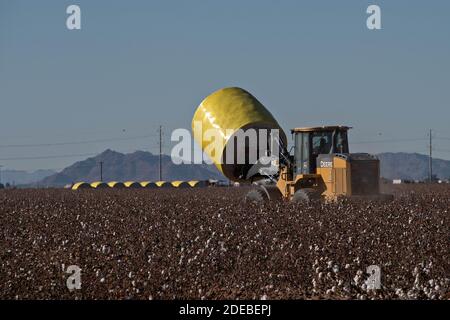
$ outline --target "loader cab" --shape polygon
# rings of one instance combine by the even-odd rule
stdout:
[[[294,141],[294,176],[301,174],[312,174],[316,173],[316,161],[319,154],[334,154],[339,153],[344,154],[349,153],[348,141],[348,137],[347,133],[350,127],[342,126],[326,126],[322,127],[295,128],[291,130]]]

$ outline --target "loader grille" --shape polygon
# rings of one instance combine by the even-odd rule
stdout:
[[[379,160],[374,158],[370,159],[355,159],[351,161],[351,189],[353,195],[364,195],[379,194]]]

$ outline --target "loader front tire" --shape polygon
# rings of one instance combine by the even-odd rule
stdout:
[[[321,197],[318,191],[312,188],[304,188],[297,190],[294,194],[292,198],[292,202],[299,203],[304,203],[309,204],[320,201]]]
[[[271,185],[267,186],[263,185],[256,185],[258,186],[253,186],[251,190],[246,194],[245,198],[246,202],[260,203],[261,204],[270,201],[276,200],[280,200],[281,198],[281,193],[277,187]]]

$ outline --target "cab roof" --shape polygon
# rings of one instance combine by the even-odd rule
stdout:
[[[300,132],[313,132],[328,131],[341,130],[345,130],[345,131],[350,129],[353,127],[345,126],[341,126],[335,125],[337,126],[327,126],[309,127],[305,127],[295,128],[291,129],[291,133]]]

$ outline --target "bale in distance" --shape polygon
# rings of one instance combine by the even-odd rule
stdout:
[[[141,187],[144,188],[155,188],[159,187],[153,182],[149,181],[144,181],[140,182]]]
[[[86,189],[91,189],[92,187],[89,183],[83,182],[78,182],[74,184],[71,189],[73,190]]]
[[[107,183],[99,181],[95,181],[97,182],[93,182],[90,184],[92,188],[97,189],[102,189],[109,188],[109,185]]]
[[[124,183],[115,181],[112,181],[107,183],[110,188],[118,189],[125,188],[125,187]]]
[[[182,181],[172,181],[171,184],[173,187],[178,188],[189,188],[190,186],[188,182]]]
[[[125,182],[124,183],[125,187],[128,188],[137,189],[142,188],[142,186],[139,182],[133,181],[127,181]]]
[[[170,182],[166,181],[156,181],[155,183],[158,188],[168,188],[172,187],[172,184]]]
[[[207,181],[201,180],[202,181],[192,180],[190,181],[188,181],[189,186],[193,188],[206,187],[208,185]]]

